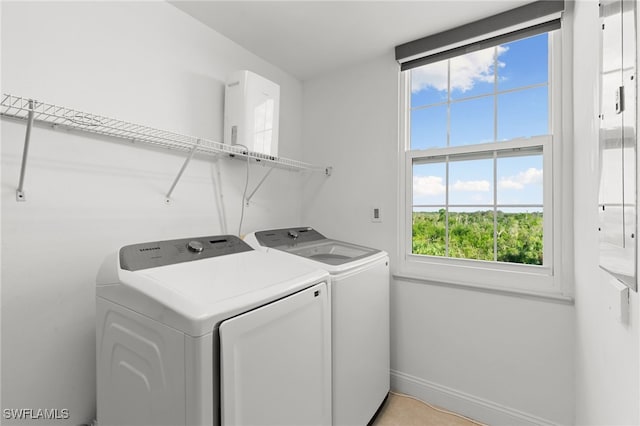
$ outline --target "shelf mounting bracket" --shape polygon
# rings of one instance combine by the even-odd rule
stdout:
[[[245,198],[246,205],[249,205],[249,203],[254,194],[255,194],[274,169],[272,166],[265,174],[260,181],[249,195]]]
[[[20,202],[26,201],[24,189],[24,183],[26,168],[26,164],[27,160],[31,134],[31,130],[33,126],[34,116],[34,101],[29,99],[28,104],[28,109],[27,126],[26,130],[20,174],[19,183],[18,187],[16,191],[16,200]]]
[[[189,154],[178,173],[165,197],[165,203],[170,205],[171,201],[171,195],[185,170],[188,165],[192,159],[201,141],[202,140],[198,139],[195,144],[192,148]]]

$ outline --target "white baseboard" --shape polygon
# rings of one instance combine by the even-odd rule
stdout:
[[[446,409],[492,426],[559,426],[559,424],[518,410],[453,389],[413,376],[395,370],[391,370],[391,391],[407,394],[429,403]]]

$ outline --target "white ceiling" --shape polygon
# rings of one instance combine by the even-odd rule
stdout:
[[[527,3],[532,0],[475,0],[366,1],[185,1],[170,1],[175,6],[243,47],[303,81],[325,73],[367,60],[392,51],[394,46],[486,17]]]

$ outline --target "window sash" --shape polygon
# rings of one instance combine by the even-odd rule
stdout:
[[[531,267],[536,268],[537,273],[551,274],[553,269],[553,188],[552,155],[553,135],[544,135],[530,138],[474,145],[438,148],[423,150],[405,151],[405,205],[404,209],[405,227],[404,233],[405,237],[404,251],[408,258],[444,259],[448,260],[455,259],[471,262],[482,262],[487,263],[498,269],[503,269],[503,264],[514,265],[515,268],[524,267],[531,272]],[[500,207],[506,208],[515,207],[543,207],[543,265],[531,265],[503,262],[495,260],[489,261],[417,254],[413,254],[413,213],[414,207],[443,207],[447,208],[470,207],[486,207],[494,210]],[[413,165],[418,164],[436,164],[453,161],[507,158],[517,156],[533,155],[537,153],[542,154],[543,164],[543,204],[516,204],[498,203],[496,191],[497,186],[496,165],[495,160],[493,166],[493,204],[453,204],[447,199],[444,204],[413,204]],[[496,245],[494,228],[494,245]],[[498,252],[494,250],[494,256]]]

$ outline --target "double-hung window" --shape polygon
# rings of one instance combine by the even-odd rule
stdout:
[[[560,187],[558,161],[562,141],[560,81],[561,77],[560,2],[551,5],[553,12],[549,17],[533,22],[526,19],[527,15],[540,15],[540,8],[549,8],[549,2],[537,2],[491,18],[488,27],[499,26],[497,33],[456,41],[456,29],[412,43],[420,45],[442,43],[443,39],[453,40],[453,45],[436,48],[401,62],[401,138],[402,146],[401,167],[400,274],[432,280],[535,293],[560,293],[553,273],[560,256],[557,243],[561,237],[558,232]],[[461,28],[460,33],[472,33],[488,23],[478,22],[475,28]],[[500,28],[514,19],[519,21],[515,27]]]

